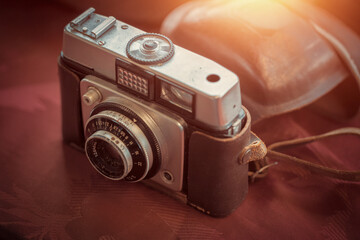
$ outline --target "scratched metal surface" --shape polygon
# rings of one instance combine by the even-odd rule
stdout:
[[[59,86],[57,74],[57,57],[61,49],[62,27],[78,13],[51,2],[28,2],[8,3],[0,9],[1,30],[0,47],[0,228],[0,238],[5,239],[130,239],[324,239],[359,239],[360,209],[360,185],[327,179],[312,175],[308,172],[288,165],[280,165],[272,169],[268,177],[250,185],[248,196],[242,205],[229,217],[218,219],[209,217],[141,184],[128,184],[104,179],[94,171],[82,153],[62,143],[61,135]],[[271,119],[264,124],[256,125],[253,130],[268,143],[280,140],[320,133],[341,126],[359,126],[360,116],[341,122],[331,120],[308,109],[303,110]],[[341,164],[346,168],[360,168],[359,151],[354,148],[360,144],[358,138],[341,138],[341,143],[331,140],[310,145],[297,151],[297,155],[310,158],[315,157],[326,164],[329,159],[337,166]]]

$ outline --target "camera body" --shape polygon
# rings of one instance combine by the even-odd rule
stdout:
[[[141,182],[167,193],[212,216],[226,216],[238,207],[245,197],[248,189],[248,163],[238,159],[253,140],[250,130],[251,117],[248,111],[242,106],[239,81],[235,74],[211,60],[175,45],[166,37],[159,34],[146,33],[112,17],[107,17],[94,13],[95,9],[90,8],[67,25],[64,30],[63,47],[58,63],[61,88],[63,137],[65,142],[77,148],[83,149],[94,168],[106,178],[131,182]]]

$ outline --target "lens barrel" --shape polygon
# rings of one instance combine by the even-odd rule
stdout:
[[[111,133],[103,130],[99,130],[93,134],[89,137],[86,143],[86,154],[92,165],[103,175],[109,178],[116,180],[120,180],[124,178],[131,170],[133,164],[131,154],[129,150],[126,146],[118,137]]]
[[[131,119],[123,114],[115,111],[107,110],[98,113],[89,118],[86,124],[85,133],[87,137],[85,148],[86,154],[90,162],[97,171],[106,177],[113,180],[123,180],[135,182],[145,178],[153,164],[153,152],[149,141],[144,133],[136,123],[135,119]]]

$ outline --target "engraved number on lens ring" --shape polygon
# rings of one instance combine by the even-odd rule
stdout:
[[[86,137],[89,137],[98,131],[102,130],[110,133],[116,136],[119,140],[123,142],[128,149],[131,155],[133,163],[131,171],[128,174],[123,180],[129,181],[136,182],[141,180],[145,178],[148,172],[152,165],[153,161],[153,155],[150,144],[147,139],[145,135],[139,127],[130,119],[124,115],[120,113],[113,111],[106,110],[99,113],[93,116],[87,121],[86,126],[85,133]],[[92,161],[91,156],[89,156],[89,160]],[[113,179],[109,176],[106,177]]]
[[[141,34],[136,36],[129,41],[126,48],[126,51],[129,58],[139,63],[144,64],[150,65],[162,63],[167,61],[173,56],[174,52],[174,46],[170,39],[160,34],[152,33]]]

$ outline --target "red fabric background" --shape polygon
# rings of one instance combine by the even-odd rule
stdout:
[[[0,231],[0,237],[8,239],[20,238],[35,239],[269,239],[360,239],[360,185],[315,176],[304,170],[282,164],[272,168],[266,178],[250,184],[248,196],[242,205],[229,217],[218,219],[209,217],[141,184],[130,184],[105,180],[94,171],[83,154],[62,143],[59,84],[57,73],[57,57],[61,50],[62,28],[79,13],[53,3],[23,1],[15,3],[1,3],[0,14],[1,25],[0,52]],[[253,127],[254,131],[268,144],[276,141],[321,133],[343,126],[360,126],[360,114],[350,120],[340,122],[332,120],[307,108],[292,113],[267,120]],[[360,139],[353,137],[342,137],[312,144],[296,150],[295,155],[309,159],[316,158],[324,164],[349,169],[360,168],[359,153]]]

